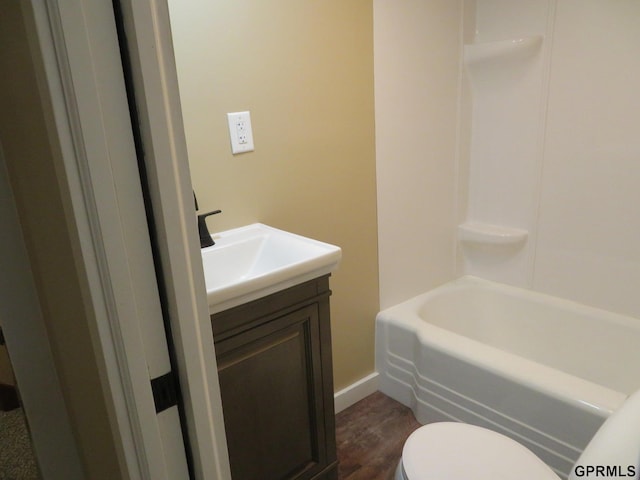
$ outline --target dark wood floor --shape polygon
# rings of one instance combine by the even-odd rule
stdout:
[[[376,392],[338,414],[336,420],[337,453],[339,462],[339,480],[391,480],[400,457],[404,443],[409,434],[420,426],[410,409],[395,401],[380,392]]]

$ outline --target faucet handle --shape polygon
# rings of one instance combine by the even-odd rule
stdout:
[[[217,214],[222,213],[222,211],[218,209],[219,210],[216,210],[202,214],[198,214],[198,218],[200,219],[201,218],[203,219],[209,216]]]
[[[198,226],[200,241],[201,248],[203,248],[214,245],[215,243],[210,234],[206,222],[206,218],[209,216],[221,213],[221,210],[215,210],[207,213],[197,215],[198,222]]]

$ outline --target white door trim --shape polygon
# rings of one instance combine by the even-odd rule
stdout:
[[[229,480],[231,476],[228,457],[212,332],[207,303],[203,269],[197,233],[193,194],[190,176],[167,1],[163,0],[121,0],[135,84],[137,106],[141,124],[149,184],[170,311],[170,317],[194,463],[196,478],[211,480]]]

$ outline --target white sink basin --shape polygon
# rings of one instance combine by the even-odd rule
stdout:
[[[222,232],[213,235],[215,245],[201,249],[209,308],[211,314],[245,303],[328,273],[336,268],[341,258],[341,251],[339,247],[256,223],[243,227]]]

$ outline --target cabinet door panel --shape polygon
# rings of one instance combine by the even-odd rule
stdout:
[[[233,478],[239,480],[311,479],[325,459],[324,443],[317,440],[323,437],[323,408],[317,394],[321,389],[321,368],[318,335],[319,326],[317,303],[279,318],[261,327],[255,328],[220,343],[218,363],[227,438]]]

